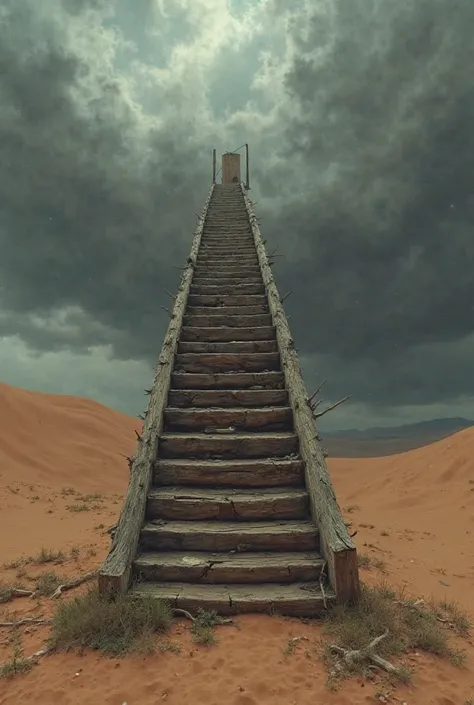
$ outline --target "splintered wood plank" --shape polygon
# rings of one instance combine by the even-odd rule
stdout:
[[[221,273],[211,274],[213,273],[208,273],[204,274],[197,274],[193,280],[193,286],[217,286],[221,290],[231,285],[235,291],[241,291],[241,287],[254,286],[259,286],[262,280],[261,275],[257,273],[251,276],[239,274],[233,275],[224,275]]]
[[[222,520],[227,521],[304,519],[308,517],[309,505],[306,490],[291,488],[252,489],[195,489],[175,487],[167,488],[151,488],[148,497],[146,516],[148,520],[160,518],[174,520]]]
[[[150,581],[198,583],[203,584],[218,584],[235,583],[239,584],[258,583],[318,582],[324,562],[319,553],[256,552],[252,553],[209,553],[197,551],[195,552],[147,552],[139,556],[134,563],[134,573],[143,579]]]
[[[226,294],[222,295],[190,295],[188,298],[188,306],[236,306],[259,305],[267,305],[267,299],[264,294],[248,295],[239,295]]]
[[[194,614],[200,609],[211,610],[223,615],[229,615],[247,613],[277,613],[288,616],[313,617],[326,611],[328,605],[334,601],[334,593],[327,588],[323,596],[318,582],[304,583],[294,583],[286,585],[275,585],[266,583],[251,585],[198,585],[183,583],[145,583],[138,583],[132,590],[132,595],[139,597],[154,597],[171,603],[172,607],[184,609]]]
[[[233,283],[223,284],[218,286],[214,284],[197,284],[193,283],[191,286],[191,293],[194,295],[200,294],[211,295],[219,295],[228,294],[237,295],[250,294],[254,295],[259,294],[264,294],[265,290],[263,282],[259,281],[254,283],[241,283],[237,284]]]
[[[182,408],[194,407],[199,408],[209,408],[218,407],[222,408],[237,407],[247,407],[256,408],[270,406],[287,406],[288,398],[288,394],[287,390],[248,389],[240,390],[211,390],[204,389],[196,390],[189,389],[185,390],[170,390],[168,398],[169,407]]]
[[[199,256],[196,264],[204,267],[217,268],[223,267],[226,261],[235,259],[216,253]],[[258,259],[255,252],[252,254],[239,254],[238,258],[238,265],[246,270],[249,266],[253,268],[258,266]]]
[[[203,230],[203,225],[214,187],[212,186],[204,207],[201,219],[196,229],[191,250],[174,303],[173,314],[169,324],[156,370],[142,432],[131,465],[129,483],[111,549],[99,571],[98,586],[101,594],[122,593],[127,591],[131,577],[132,562],[136,555],[138,545],[140,528],[144,519],[148,492],[151,484],[158,440],[162,431],[163,413],[167,401],[173,364],[182,325],[183,317]]]
[[[304,480],[304,464],[299,458],[266,458],[264,459],[215,460],[173,459],[160,459],[155,463],[154,484],[158,486],[171,486],[175,485],[232,488],[253,488],[293,486],[302,487]]]
[[[248,198],[242,190],[248,212],[270,308],[275,323],[279,348],[294,417],[295,428],[300,440],[301,455],[305,463],[306,486],[310,497],[313,520],[318,524],[321,535],[322,552],[327,561],[330,581],[340,601],[346,603],[354,603],[359,599],[360,593],[359,573],[356,549],[348,530],[334,493],[323,450],[319,441],[314,418],[308,402],[308,395],[303,379],[297,354],[285,314],[261,236],[257,221]]]
[[[176,551],[189,550],[249,552],[258,550],[275,552],[284,551],[314,551],[319,549],[318,531],[312,521],[229,522],[221,521],[172,521],[158,520],[154,522],[147,522],[141,530],[141,546],[147,549]]]
[[[278,351],[268,353],[177,353],[175,360],[175,371],[179,372],[198,373],[202,374],[218,372],[239,371],[251,373],[255,372],[276,371],[280,369],[280,359]]]
[[[178,372],[173,372],[171,388],[176,389],[225,389],[229,390],[250,388],[259,389],[282,389],[284,386],[284,377],[282,372],[256,372],[252,373],[244,372],[228,372],[209,374]]]
[[[276,340],[261,341],[257,340],[255,341],[230,341],[207,343],[209,342],[180,342],[178,346],[178,353],[249,353],[278,352]]]
[[[241,328],[216,327],[204,328],[182,327],[180,341],[221,342],[247,341],[262,340],[271,340],[275,338],[275,330],[273,326],[262,326],[264,327]]]
[[[272,319],[270,314],[250,315],[227,315],[223,314],[203,315],[193,315],[185,314],[184,321],[184,325],[192,327],[216,327],[220,326],[229,327],[241,327],[246,328],[262,326],[272,326]]]
[[[276,432],[274,433],[233,433],[229,434],[223,433],[208,434],[204,433],[165,433],[160,436],[159,454],[161,458],[232,458],[284,457],[298,452],[298,438],[294,433]]]
[[[211,316],[217,315],[221,316],[232,315],[259,315],[268,314],[268,306],[265,302],[261,304],[242,306],[218,306],[214,307],[202,306],[187,306],[186,311],[186,315]]]
[[[225,428],[233,427],[238,430],[292,431],[292,411],[290,407],[279,407],[253,408],[236,407],[232,408],[192,408],[188,409],[168,407],[165,411],[165,427],[167,431],[203,431],[209,429]]]

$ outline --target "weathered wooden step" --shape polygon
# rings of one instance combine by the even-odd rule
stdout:
[[[278,406],[277,407],[253,408],[236,407],[232,408],[187,408],[167,407],[164,412],[164,423],[167,431],[181,431],[185,430],[196,431],[205,431],[210,429],[234,427],[238,430],[251,431],[255,430],[278,431],[288,431],[293,430],[293,415],[290,407]]]
[[[239,273],[240,271],[251,272],[260,272],[258,261],[254,262],[242,261],[239,257],[239,261],[226,261],[222,259],[217,259],[209,263],[205,262],[197,262],[196,267],[196,271],[200,270],[216,272],[216,271],[220,271],[224,274],[231,273]]]
[[[237,306],[217,306],[213,307],[199,306],[192,306],[188,305],[185,311],[186,315],[197,315],[212,316],[217,315],[221,316],[234,315],[261,315],[268,314],[268,304],[261,304],[259,305]]]
[[[171,389],[225,389],[229,390],[238,389],[284,389],[284,376],[282,372],[257,372],[253,373],[241,372],[227,372],[211,374],[176,372],[172,372],[171,385]]]
[[[243,244],[241,245],[237,244],[233,245],[225,244],[206,244],[203,242],[199,251],[200,255],[214,257],[229,257],[253,255],[256,252],[254,244]]]
[[[187,304],[190,306],[236,306],[259,305],[268,305],[268,300],[266,294],[248,295],[241,295],[225,294],[223,295],[189,295]]]
[[[283,457],[298,453],[298,438],[296,434],[289,432],[264,433],[164,433],[160,436],[159,447],[159,458],[166,458],[246,458]]]
[[[152,581],[197,583],[202,584],[214,584],[285,583],[318,581],[325,562],[318,552],[303,553],[271,552],[237,553],[208,553],[200,551],[190,551],[186,552],[149,552],[141,554],[134,562],[134,574],[145,580]]]
[[[193,277],[193,282],[197,283],[204,279],[210,279],[228,280],[233,283],[243,280],[256,280],[261,281],[262,277],[261,273],[258,267],[251,269],[244,269],[240,267],[233,269],[226,270],[214,268],[205,268],[201,266],[196,268]]]
[[[202,328],[217,327],[221,326],[226,327],[236,327],[243,328],[272,326],[272,318],[270,313],[266,314],[252,315],[224,315],[218,314],[212,315],[201,315],[203,316],[185,314],[183,318],[183,325],[189,327],[197,327]]]
[[[176,372],[207,373],[232,371],[261,372],[268,370],[276,371],[280,369],[280,357],[278,352],[270,352],[268,353],[178,353],[175,357],[175,368]],[[206,317],[193,317],[195,319]]]
[[[276,340],[258,341],[241,341],[219,342],[180,342],[178,345],[178,353],[245,353],[256,352],[254,353],[274,352],[278,352],[278,345]]]
[[[228,294],[236,295],[251,294],[264,294],[266,291],[262,280],[258,282],[248,283],[227,283],[219,285],[211,284],[197,284],[191,283],[190,290],[191,294],[221,295]]]
[[[285,520],[306,519],[309,515],[309,502],[306,490],[290,488],[252,489],[213,489],[207,488],[159,487],[151,489],[148,495],[146,514],[147,520],[159,519],[193,521],[205,520],[236,521],[246,521]]]
[[[294,583],[282,585],[264,583],[252,585],[198,585],[186,583],[162,583],[148,582],[138,583],[130,592],[138,597],[153,597],[170,602],[173,608],[179,608],[194,613],[199,609],[214,611],[222,615],[228,615],[248,613],[277,613],[288,616],[311,617],[326,611],[327,606],[335,600],[335,595],[329,588],[325,588],[323,595],[318,581],[309,583]]]
[[[181,331],[180,341],[187,342],[195,341],[206,342],[227,342],[265,340],[269,340],[276,339],[275,327],[271,326],[266,326],[247,328],[217,327],[196,328],[184,325]]]
[[[303,461],[297,458],[291,459],[268,458],[249,460],[224,460],[161,459],[155,462],[153,483],[158,486],[172,486],[172,485],[232,488],[255,488],[293,486],[302,487],[304,483],[304,468]]]
[[[145,523],[141,531],[141,546],[146,549],[178,551],[189,550],[250,552],[251,551],[269,551],[273,552],[288,551],[298,552],[319,550],[319,538],[316,526],[310,520],[291,521],[237,522],[215,521],[173,521],[158,520]]]
[[[225,253],[211,250],[211,251],[199,254],[197,260],[197,264],[200,264],[210,266],[219,266],[223,264],[229,264],[234,262],[234,258]],[[253,266],[258,265],[259,261],[256,252],[252,253],[251,252],[245,253],[240,252],[238,258],[238,263],[244,266],[248,265]]]
[[[170,407],[181,408],[187,408],[191,407],[202,408],[208,408],[217,407],[221,408],[238,407],[245,407],[258,408],[270,406],[288,406],[288,392],[283,389],[272,390],[258,389],[236,389],[232,390],[204,389],[191,389],[175,390],[171,389],[168,395],[168,403]]]
[[[220,273],[206,272],[208,273],[195,273],[193,276],[193,284],[201,286],[230,286],[234,287],[261,284],[263,280],[261,275],[258,271],[251,275],[249,274],[239,274],[237,273],[229,275]]]

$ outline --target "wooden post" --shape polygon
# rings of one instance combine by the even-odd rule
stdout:
[[[141,435],[138,440],[137,449],[130,465],[130,478],[128,487],[111,549],[99,571],[98,580],[100,594],[118,594],[127,592],[131,578],[132,563],[136,556],[141,528],[144,522],[147,498],[152,481],[154,464],[157,458],[159,438],[162,432],[163,422],[163,414],[167,401],[173,365],[187,300],[196,262],[207,212],[214,187],[213,183],[204,206],[200,220],[195,232],[190,255],[183,273],[157,367]]]
[[[305,465],[306,486],[310,500],[312,518],[319,530],[322,555],[327,562],[329,578],[338,600],[343,603],[356,603],[360,595],[360,586],[357,553],[336,499],[322,448],[317,438],[317,431],[302,375],[297,353],[290,332],[287,320],[273,276],[257,222],[250,203],[241,184],[243,195],[246,205],[268,301],[269,308],[276,331],[278,346],[287,389],[289,393],[295,430],[299,438],[300,453]]]
[[[249,148],[248,143],[245,144],[246,152],[246,188],[247,192],[250,188],[249,181]]]
[[[240,153],[225,153],[222,157],[222,184],[240,184],[241,180],[241,172]]]
[[[216,149],[213,149],[213,176],[212,183],[215,184],[216,182]]]

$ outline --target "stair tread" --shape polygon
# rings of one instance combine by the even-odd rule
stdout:
[[[318,534],[317,528],[311,520],[275,520],[234,522],[214,520],[210,521],[163,520],[158,519],[153,521],[146,522],[142,529],[143,531],[158,532],[163,531],[186,535],[194,533],[203,533],[210,534],[223,533],[235,536],[243,534],[271,534],[276,535],[285,533],[290,534]]]
[[[247,502],[259,502],[282,498],[296,499],[308,496],[306,489],[290,487],[282,487],[255,489],[232,488],[226,489],[195,488],[183,487],[152,487],[148,494],[148,498],[165,498],[174,499],[178,502],[181,500],[196,500],[203,499],[209,501],[213,500],[218,501]]]
[[[300,565],[304,563],[323,563],[324,560],[319,552],[315,551],[297,553],[293,552],[276,552],[260,551],[241,553],[198,551],[147,551],[138,556],[134,561],[137,566],[153,565],[164,562],[178,566],[200,566],[204,567],[211,563],[227,564],[245,567],[250,566],[282,566]]]
[[[322,611],[326,608],[327,603],[335,600],[335,593],[329,588],[324,588],[324,595],[318,581],[308,583],[272,584],[265,583],[248,585],[236,584],[221,585],[217,584],[162,583],[156,582],[139,583],[131,589],[132,595],[155,598],[170,601],[173,607],[191,610],[199,608],[214,609],[220,614],[231,614],[247,612],[271,612],[275,611],[290,615],[309,616]]]

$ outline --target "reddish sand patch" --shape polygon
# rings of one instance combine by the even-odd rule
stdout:
[[[182,649],[179,654],[164,652],[154,656],[108,659],[94,653],[45,656],[30,673],[0,682],[0,705],[19,705],[33,698],[38,705],[89,705],[93,703],[140,705],[203,703],[207,705],[310,705],[320,704],[351,705],[379,702],[380,684],[351,679],[336,692],[328,692],[318,651],[321,635],[320,625],[264,616],[237,617],[234,625],[217,629],[218,645],[207,647],[193,644],[187,622],[176,623],[169,638]],[[128,475],[127,463],[120,455],[133,453],[139,422],[87,400],[33,393],[0,385],[0,414],[3,423],[0,438],[0,559],[3,564],[40,552],[41,547],[63,551],[67,557],[59,566],[26,564],[26,584],[42,570],[53,570],[70,578],[98,566],[111,545],[106,530],[116,521]],[[375,569],[361,571],[363,579],[371,583],[383,577],[395,586],[405,584],[414,595],[448,597],[470,609],[474,590],[474,431],[470,429],[426,448],[382,459],[330,460],[330,467],[339,501],[354,528],[358,550],[386,561],[386,575]],[[417,653],[408,657],[417,669],[412,687],[399,686],[386,702],[428,705],[464,705],[474,694],[474,645],[468,642],[468,668],[456,669],[447,662]],[[0,618],[51,614],[52,600],[22,598],[0,607]],[[22,629],[24,655],[30,655],[44,645],[48,631],[43,625]],[[11,629],[0,629],[0,664],[12,657]],[[15,580],[18,567],[0,567],[0,580]],[[289,638],[304,637],[291,655],[283,654]]]

